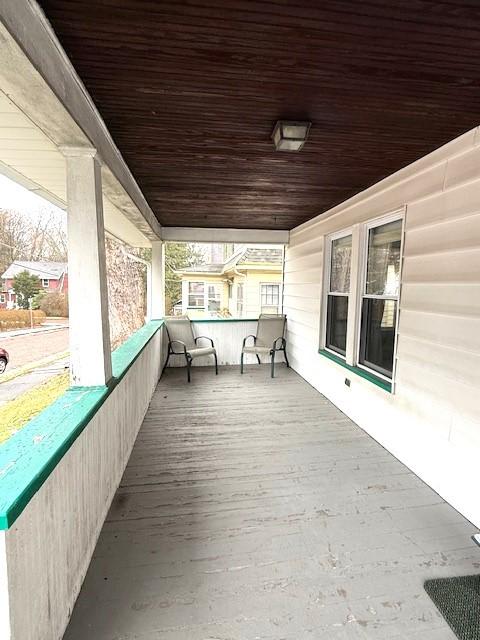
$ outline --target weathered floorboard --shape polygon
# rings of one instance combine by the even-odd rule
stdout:
[[[189,387],[182,369],[168,370],[157,388],[103,531],[65,638],[69,640],[219,640],[324,638],[329,640],[368,639],[448,640],[454,637],[422,589],[424,578],[479,572],[480,555],[469,539],[473,526],[291,370],[279,365],[277,378],[271,381],[267,366],[250,365],[242,378],[237,367],[222,367],[217,378],[209,368],[194,369]]]

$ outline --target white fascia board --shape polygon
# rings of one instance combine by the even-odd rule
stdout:
[[[209,243],[219,242],[226,243],[259,244],[268,245],[275,244],[279,245],[288,244],[289,240],[289,230],[283,230],[254,229],[214,228],[184,227],[162,227],[162,237],[163,241],[184,242]]]
[[[68,58],[45,15],[35,0],[15,0],[15,2],[0,2],[0,63],[2,88],[8,96],[50,139],[58,147],[81,146],[92,146],[97,150],[103,165],[102,172],[104,192],[111,201],[122,210],[149,240],[158,240],[161,236],[161,227],[121,155],[91,98]]]
[[[57,207],[64,210],[66,209],[66,203],[56,196],[12,167],[0,160],[0,173],[8,178],[24,187],[26,189],[50,202]]]

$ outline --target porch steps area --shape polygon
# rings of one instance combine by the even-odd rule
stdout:
[[[428,578],[479,573],[480,551],[469,539],[476,529],[411,472],[292,370],[280,363],[275,380],[270,378],[268,365],[249,365],[242,377],[238,367],[221,367],[217,377],[210,367],[192,368],[192,384],[187,385],[185,369],[167,369],[158,385],[104,527],[65,638],[71,640],[295,640],[311,639],[454,640],[451,632],[424,591],[423,582]]]

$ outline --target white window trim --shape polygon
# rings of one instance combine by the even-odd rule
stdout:
[[[361,241],[361,258],[359,264],[358,297],[357,302],[355,330],[356,330],[355,359],[354,361],[356,366],[392,384],[392,393],[394,389],[396,373],[398,335],[403,267],[403,261],[405,233],[405,220],[406,206],[400,210],[370,220],[363,225],[363,231]],[[360,358],[360,341],[361,327],[362,305],[363,298],[376,299],[396,299],[397,303],[396,317],[392,372],[391,378],[374,369],[359,362]],[[397,296],[365,294],[366,289],[368,246],[369,230],[398,220],[402,220],[400,252],[399,290]]]
[[[44,288],[48,288],[50,280],[45,278],[43,278],[42,281],[42,287]]]
[[[188,280],[184,281],[186,286],[185,287],[185,292],[186,300],[185,311],[203,311],[208,313],[209,289],[210,285],[216,287],[218,291],[221,305],[222,299],[222,292],[223,282],[208,281],[197,279],[193,280]],[[189,285],[192,283],[199,284],[203,284],[203,306],[189,306],[190,289]],[[182,303],[183,301],[183,291],[182,293]]]
[[[345,356],[338,352],[327,347],[326,342],[327,319],[328,309],[328,296],[330,292],[331,260],[331,252],[333,241],[352,235],[352,255],[353,253],[353,237],[352,228],[350,227],[328,235],[324,237],[324,259],[322,295],[322,310],[320,328],[320,348],[344,360],[347,360],[348,350],[348,343]],[[352,276],[353,254],[352,256],[350,279],[350,290],[348,294],[336,292],[338,295],[351,296],[352,292]],[[350,317],[350,303],[347,316]],[[347,321],[347,341],[348,339],[348,323]]]
[[[394,392],[397,366],[397,350],[398,344],[404,256],[406,206],[396,210],[340,230],[323,237],[323,268],[319,348],[345,361],[347,365],[357,367],[391,384],[391,391]],[[385,376],[376,370],[359,363],[362,308],[363,297],[382,299],[397,299],[396,324],[393,358],[392,377]],[[402,219],[400,258],[400,282],[398,296],[380,295],[363,295],[366,288],[368,245],[369,229]],[[326,347],[326,333],[328,300],[331,265],[331,249],[333,240],[344,237],[352,234],[352,250],[347,328],[346,356]]]
[[[194,310],[205,311],[206,309],[205,303],[206,297],[206,282],[199,279],[193,280],[187,280],[185,290],[186,288],[186,310]],[[203,306],[190,306],[189,301],[190,296],[190,284],[203,284],[203,296],[204,302]],[[192,295],[201,295],[199,294],[191,294]]]
[[[259,291],[259,303],[260,313],[262,313],[262,286],[278,286],[278,298],[277,313],[281,313],[282,308],[282,283],[278,281],[274,282],[260,282]],[[265,305],[268,306],[275,306],[273,305]]]

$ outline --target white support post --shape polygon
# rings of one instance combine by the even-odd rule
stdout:
[[[151,285],[150,298],[151,302],[150,306],[152,319],[161,319],[165,314],[164,287],[164,247],[162,241],[152,241],[152,257],[151,280]]]
[[[70,360],[71,381],[73,386],[86,386],[105,385],[112,377],[110,338],[108,311],[108,299],[105,256],[105,234],[103,216],[101,169],[95,149],[66,147],[61,149],[67,160],[67,199],[68,229]]]

